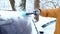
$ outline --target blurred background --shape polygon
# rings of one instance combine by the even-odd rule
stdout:
[[[0,0],[0,10],[12,10],[16,11],[14,10],[19,11],[26,10],[26,12],[30,12],[34,11],[34,7],[35,5],[34,4],[35,0],[12,0],[13,1],[11,2],[11,0],[4,0]],[[56,18],[45,17],[39,16],[39,21],[36,23],[35,23],[38,30],[38,32],[43,31],[44,33],[45,34],[54,34],[56,21],[55,22]],[[40,7],[39,8],[47,9],[51,9],[54,8],[52,9],[60,7],[60,0],[39,0],[39,5]],[[11,3],[14,2],[14,5],[12,4]],[[12,7],[12,5],[13,5],[13,6]],[[42,28],[42,26],[43,26],[43,27]],[[34,31],[34,30],[33,29],[33,31]]]

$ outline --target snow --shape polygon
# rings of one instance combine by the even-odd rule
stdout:
[[[40,27],[44,24],[45,24],[50,21],[55,20],[55,18],[44,17],[40,16],[39,19],[40,20],[36,23],[35,23],[37,27],[38,31],[44,31],[44,34],[53,34],[55,29],[55,23],[50,25],[45,28]],[[0,14],[2,14],[2,18],[5,18],[6,20],[6,16],[8,18],[19,16],[20,16],[19,11],[21,11],[20,7],[19,6],[19,2],[20,4],[21,0],[15,0],[16,2],[15,6],[17,11],[17,13],[12,12],[14,13],[8,12],[9,13],[5,12],[3,13],[1,10]],[[30,12],[29,13],[33,11],[34,11],[34,2],[33,1],[35,0],[25,0],[27,1],[26,4],[26,12]],[[9,9],[11,10],[11,6],[6,4],[8,1],[6,0],[4,1],[7,1],[4,3],[5,2],[2,3],[3,0],[2,1],[1,0],[0,1],[0,3],[3,5],[0,5],[0,9],[6,10]],[[35,27],[32,21],[31,21],[32,19],[29,19],[29,23],[30,22],[30,20],[32,24],[31,27],[32,25],[32,33],[30,34],[36,34],[37,33],[35,29]],[[29,18],[33,18],[31,15]],[[41,6],[42,6],[42,5],[41,4]],[[9,8],[8,9],[8,7],[9,7]],[[45,6],[45,8],[46,8],[46,7]]]

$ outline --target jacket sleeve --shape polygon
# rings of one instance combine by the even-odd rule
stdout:
[[[46,17],[54,17],[55,18],[56,17],[55,13],[55,9],[41,9],[41,11],[40,15]]]

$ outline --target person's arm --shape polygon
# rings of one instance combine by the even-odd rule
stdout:
[[[54,8],[56,9],[41,9],[41,11],[40,15],[46,17],[56,17],[56,13],[59,8]]]

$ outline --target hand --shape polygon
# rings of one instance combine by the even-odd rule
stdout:
[[[33,18],[37,21],[39,21],[39,16],[41,11],[38,9],[37,8],[34,12],[35,17]]]

